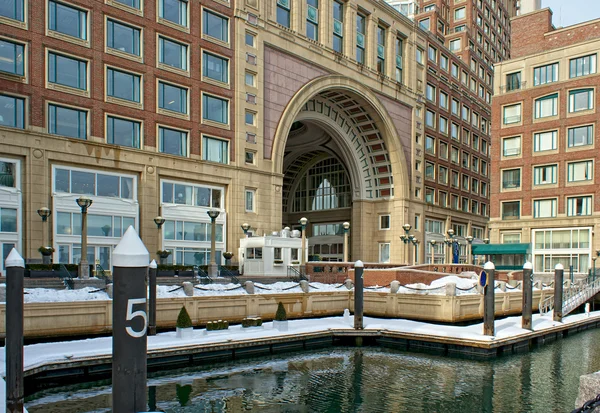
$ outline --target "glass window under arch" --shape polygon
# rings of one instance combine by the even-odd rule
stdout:
[[[293,208],[293,212],[322,210],[351,207],[351,191],[350,180],[345,167],[338,159],[331,157],[318,162],[309,169],[300,179],[294,195]]]

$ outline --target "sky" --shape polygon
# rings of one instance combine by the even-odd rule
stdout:
[[[595,19],[600,18],[600,0],[542,0],[542,8],[550,7],[553,12],[553,23],[555,27],[564,27]]]

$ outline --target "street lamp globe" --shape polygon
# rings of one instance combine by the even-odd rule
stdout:
[[[164,224],[166,220],[161,216],[158,216],[154,218],[154,221],[157,226],[158,229],[160,229],[163,224]]]
[[[344,222],[342,225],[344,229],[345,230],[347,231],[349,229],[350,225],[350,223],[348,222]]]
[[[447,232],[451,239],[454,235],[454,231],[453,229],[449,229]]]
[[[82,211],[85,210],[90,207],[93,202],[92,199],[89,198],[84,196],[82,196],[75,200],[78,205],[82,210]]]
[[[411,225],[406,223],[401,227],[405,230],[404,231],[408,232],[410,231],[412,227]]]
[[[306,217],[302,217],[299,221],[302,226],[304,227],[308,223],[308,219]]]
[[[208,211],[207,212],[208,216],[212,219],[210,220],[215,220],[220,214],[220,212],[218,210],[212,209]]]

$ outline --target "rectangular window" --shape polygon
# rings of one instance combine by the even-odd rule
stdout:
[[[203,119],[224,124],[228,124],[229,112],[229,104],[228,100],[219,98],[214,96],[203,94]]]
[[[314,41],[318,41],[318,25],[319,21],[318,0],[307,0],[306,30],[306,36]]]
[[[343,40],[344,24],[343,26],[344,18],[344,5],[340,1],[334,0],[333,3],[333,50],[338,53],[343,53]]]
[[[251,151],[245,151],[245,163],[247,164],[251,164],[251,165],[255,164],[255,152]]]
[[[535,100],[535,119],[546,117],[556,116],[558,109],[558,94],[553,94]]]
[[[569,63],[570,71],[570,78],[578,77],[596,73],[596,53],[591,55],[585,56],[573,59],[570,59]]]
[[[249,125],[253,125],[252,126],[256,124],[256,115],[255,113],[250,111],[246,111],[245,114],[245,124]]]
[[[226,43],[228,43],[228,36],[229,30],[228,26],[229,20],[225,17],[223,17],[208,10],[204,8],[203,13],[203,34]],[[289,9],[288,11],[288,18],[289,16]],[[278,3],[282,0],[278,0]],[[289,27],[289,21],[288,24]]]
[[[114,1],[139,10],[140,8],[140,0],[112,0]]]
[[[390,261],[390,243],[379,243],[379,262],[382,263],[389,263]]]
[[[25,21],[25,6],[24,4],[25,0],[5,0],[0,3],[0,16],[6,17],[6,18],[23,22]]]
[[[576,162],[568,163],[568,182],[575,182],[588,181],[593,179],[593,161],[582,161]]]
[[[180,156],[187,156],[187,149],[188,133],[183,131],[172,129],[165,127],[159,126],[159,152]]]
[[[166,110],[183,114],[188,114],[188,90],[185,88],[166,83],[159,81],[158,84],[159,93],[158,104],[159,108]]]
[[[250,72],[246,72],[245,75],[245,84],[248,86],[255,87],[256,85],[256,76],[255,74]]]
[[[440,91],[440,99],[439,103],[440,107],[447,110],[448,108],[448,94],[442,91]]]
[[[75,138],[83,139],[87,139],[87,111],[81,110],[50,104],[48,107],[48,133],[58,135]]]
[[[48,82],[81,90],[87,90],[87,62],[55,53],[49,51],[48,56]]]
[[[502,234],[502,243],[506,244],[519,243],[520,243],[521,239],[521,234],[517,233],[512,233],[510,234]]]
[[[0,208],[0,232],[4,232],[17,233],[17,209],[5,208]]]
[[[379,224],[379,229],[382,230],[387,230],[391,228],[390,219],[390,215],[380,215],[379,220],[380,226]]]
[[[513,189],[521,187],[521,169],[511,169],[509,170],[502,170],[502,189]]]
[[[465,19],[466,15],[466,11],[465,7],[461,7],[454,10],[454,20],[460,20]]]
[[[25,128],[25,99],[8,95],[0,94],[0,125],[2,126],[23,129]],[[0,162],[0,166],[4,163]]]
[[[107,68],[107,95],[114,98],[140,103],[140,94],[141,76],[134,74],[111,68]]]
[[[188,26],[188,0],[159,0],[159,18],[164,19],[181,26],[186,27]]]
[[[520,201],[511,201],[509,202],[502,202],[501,206],[502,210],[502,220],[515,220],[520,219]]]
[[[448,126],[447,119],[441,116],[440,115],[439,122],[439,128],[440,132],[446,135],[448,134]]]
[[[453,122],[451,124],[451,138],[456,140],[460,140],[460,134],[459,129],[460,131],[459,125]],[[466,135],[464,136],[468,136],[468,132],[464,134]]]
[[[228,145],[228,141],[204,136],[203,139],[203,148],[202,159],[208,161],[216,162],[224,164],[228,164],[229,152]]]
[[[204,76],[222,83],[228,83],[228,74],[229,70],[228,67],[229,60],[205,51],[203,53],[203,76]]]
[[[49,30],[73,37],[84,40],[87,40],[87,11],[65,4],[50,0],[48,3],[48,26]]]
[[[461,43],[461,39],[459,38],[460,39],[455,39],[450,41],[449,47],[451,51],[458,51],[460,50],[462,46]]]
[[[428,50],[428,60],[432,62],[437,63],[437,49],[429,45]]]
[[[140,37],[141,33],[140,29],[123,24],[109,19],[107,22],[107,47],[126,53],[137,56],[141,56],[140,41]]]
[[[427,18],[419,20],[419,27],[423,29],[424,30],[429,31],[431,25],[430,18]]]
[[[533,214],[534,218],[549,218],[556,217],[557,199],[544,199],[542,200],[534,200],[533,205],[534,212]]]
[[[159,63],[162,64],[186,71],[188,70],[188,46],[163,37],[159,35]]]
[[[447,56],[443,54],[441,54],[440,57],[440,66],[442,69],[447,71],[448,69],[448,64],[449,60]]]
[[[554,63],[552,64],[546,65],[534,68],[534,86],[537,86],[558,81],[558,63]]]
[[[428,136],[426,136],[425,145],[425,151],[426,153],[435,154],[435,138]]]
[[[534,133],[534,152],[539,152],[553,150],[557,150],[557,137],[558,131],[547,131],[549,132]]]
[[[141,123],[136,121],[111,116],[107,116],[107,128],[106,135],[107,143],[134,148],[140,148]]]
[[[256,35],[250,32],[246,32],[245,35],[245,43],[246,45],[254,48],[255,46],[256,48]]]
[[[424,64],[424,52],[422,49],[418,48],[416,50],[416,59],[417,63],[422,64]]]
[[[579,89],[577,90],[573,90],[569,92],[569,113],[588,110],[592,109],[594,105],[593,102],[593,89]]]
[[[426,113],[425,121],[426,125],[427,126],[431,128],[435,128],[435,113],[429,110],[427,110]]]
[[[457,64],[453,63],[451,65],[451,74],[453,77],[458,79],[459,68]]]
[[[403,57],[403,47],[404,43],[402,39],[400,38],[396,38],[396,81],[402,84]]]
[[[255,201],[254,203],[255,197],[255,191],[246,189],[245,192],[245,211],[248,212],[254,212],[255,210]]]
[[[356,61],[361,64],[365,64],[365,50],[366,44],[365,40],[366,28],[366,17],[360,14],[357,14],[356,19]]]
[[[439,183],[447,185],[448,183],[448,170],[446,167],[440,166],[438,168],[438,181]]]
[[[276,17],[277,19],[277,23],[285,27],[290,28],[290,0],[277,0],[277,13]]]
[[[427,83],[426,88],[426,99],[431,100],[429,101],[435,102],[436,100],[436,87],[431,84]]]
[[[567,216],[587,216],[592,215],[592,196],[579,196],[575,197],[567,198]]]
[[[453,98],[452,101],[451,107],[451,111],[453,115],[459,116],[459,105],[460,107],[459,101]]]
[[[521,137],[517,136],[517,137],[504,138],[502,141],[503,145],[503,156],[506,157],[513,156],[517,156],[521,154]]]
[[[386,28],[379,26],[377,28],[377,71],[381,74],[385,74],[385,65],[386,43]]]
[[[585,126],[581,126],[568,129],[568,147],[577,147],[581,146],[592,145],[594,137],[593,134],[593,125],[587,125]]]
[[[551,165],[538,166],[534,167],[534,185],[540,185],[557,184],[557,165],[555,164]]]
[[[425,178],[430,180],[434,180],[435,178],[435,167],[433,163],[431,162],[426,162],[425,171]]]

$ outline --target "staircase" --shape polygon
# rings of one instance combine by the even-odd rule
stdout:
[[[288,269],[287,274],[288,278],[295,282],[297,282],[301,280],[308,280],[308,278],[300,268],[297,268],[293,266],[288,266]]]
[[[578,307],[586,302],[600,292],[600,278],[594,280],[586,279],[577,284],[571,284],[570,288],[564,290],[562,307],[563,311],[563,316],[566,316]],[[549,296],[539,303],[539,313],[544,315],[554,310],[554,296]]]

